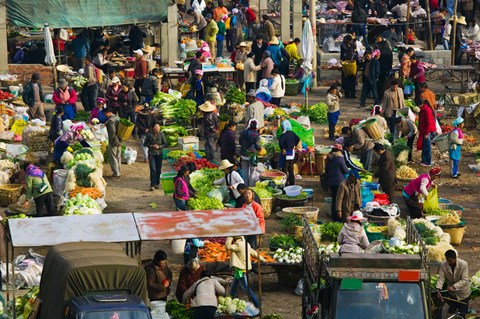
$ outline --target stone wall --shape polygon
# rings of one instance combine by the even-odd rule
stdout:
[[[30,81],[32,73],[38,72],[41,76],[41,82],[43,86],[53,86],[53,70],[52,66],[46,66],[39,64],[9,64],[9,74],[16,75],[23,85]]]

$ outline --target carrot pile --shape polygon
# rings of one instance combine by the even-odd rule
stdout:
[[[230,258],[230,252],[228,252],[223,244],[214,242],[207,242],[202,249],[199,249],[198,255],[203,262],[228,262]],[[274,258],[261,250],[260,255],[266,259],[266,263],[276,262]],[[256,258],[252,257],[252,262],[257,262]]]
[[[72,198],[76,196],[79,192],[82,195],[87,195],[93,199],[95,200],[96,199],[101,198],[104,196],[103,195],[97,188],[91,187],[82,187],[76,186],[74,190],[70,192],[70,198]]]

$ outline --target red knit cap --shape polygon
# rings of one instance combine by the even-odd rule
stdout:
[[[429,175],[433,176],[440,175],[441,173],[441,168],[439,167],[435,167],[433,168],[429,171]]]

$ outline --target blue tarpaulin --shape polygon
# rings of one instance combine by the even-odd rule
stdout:
[[[93,27],[144,23],[151,22],[149,23],[159,22],[166,19],[169,0],[6,0],[7,8],[7,20],[12,24],[21,27],[33,27],[42,28],[46,22],[52,28],[72,28]]]

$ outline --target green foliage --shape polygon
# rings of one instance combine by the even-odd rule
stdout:
[[[134,125],[134,123],[133,123],[127,119],[123,118],[120,118],[119,121],[119,123],[123,124],[124,126],[129,127]]]
[[[322,240],[336,242],[339,234],[343,226],[343,223],[337,222],[329,222],[324,224],[320,225],[321,238]]]
[[[225,98],[226,102],[233,103],[237,103],[241,105],[245,104],[246,100],[246,94],[234,86],[230,86],[225,96]]]
[[[166,307],[166,311],[172,318],[173,319],[193,319],[194,314],[192,308],[188,308],[183,304],[177,301],[172,299],[167,302]]]
[[[79,122],[88,122],[90,118],[90,113],[82,110],[79,110],[76,115],[74,119],[74,121]]]
[[[309,107],[308,108],[305,113],[309,116],[310,120],[318,124],[323,124],[327,123],[327,115],[328,107],[325,103],[321,102],[316,104]]]
[[[297,215],[293,213],[288,213],[281,219],[280,223],[282,230],[287,231],[291,230],[293,227],[298,226],[303,226],[303,223],[300,217]]]

